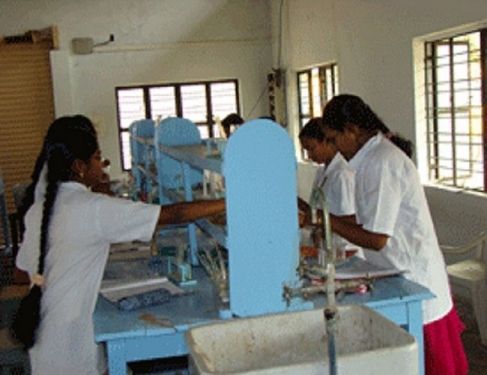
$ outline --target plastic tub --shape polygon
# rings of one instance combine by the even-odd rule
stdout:
[[[328,374],[328,366],[326,329],[322,309],[276,314],[244,319],[237,319],[193,328],[186,333],[190,357],[190,374],[206,375],[213,374],[244,374],[248,375],[273,374],[279,375],[294,374],[306,375],[311,374]],[[340,306],[338,310],[339,318],[335,340],[337,353],[337,374],[354,374],[371,375],[384,374],[405,375],[418,374],[418,360],[417,345],[413,336],[381,315],[366,307],[358,305]]]

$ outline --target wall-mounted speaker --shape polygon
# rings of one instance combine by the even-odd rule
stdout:
[[[91,54],[93,51],[94,42],[92,38],[73,38],[71,42],[72,51],[74,54],[81,55]]]

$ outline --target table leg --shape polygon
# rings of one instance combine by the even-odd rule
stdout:
[[[124,340],[111,340],[106,343],[107,349],[108,365],[109,375],[127,375],[127,364],[126,360],[125,351]]]
[[[418,347],[419,375],[424,375],[424,353],[423,330],[422,307],[421,301],[416,301],[407,303],[408,322],[406,326],[408,332],[415,337]]]

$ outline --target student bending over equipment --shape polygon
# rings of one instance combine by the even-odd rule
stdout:
[[[309,158],[320,166],[316,173],[313,185],[313,189],[317,188],[322,189],[330,213],[346,220],[351,220],[355,223],[355,198],[354,194],[355,184],[355,172],[349,167],[347,162],[337,150],[335,145],[326,141],[322,128],[322,119],[319,117],[310,119],[300,131],[299,137],[301,145],[307,152]],[[350,243],[335,233],[332,233],[332,245],[343,253],[345,257],[344,251],[353,249],[361,252],[359,247]],[[308,204],[299,198],[298,203],[301,210],[305,211],[309,210]]]
[[[464,328],[452,302],[445,263],[438,242],[424,192],[415,166],[406,153],[411,150],[408,142],[396,137],[388,138],[390,131],[374,112],[359,97],[352,95],[339,95],[331,99],[324,108],[323,117],[323,124],[325,136],[328,141],[334,143],[355,171],[355,196],[357,208],[357,223],[348,222],[332,216],[332,229],[341,236],[358,245],[375,251],[375,261],[392,265],[399,269],[408,270],[403,276],[427,287],[437,297],[423,302],[425,365],[426,375],[463,375],[468,373],[468,365],[460,335]],[[402,140],[397,145],[390,140]],[[409,146],[401,149],[397,146]]]

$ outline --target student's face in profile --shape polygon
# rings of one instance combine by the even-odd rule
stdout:
[[[314,138],[304,137],[301,140],[301,145],[306,151],[309,158],[316,163],[321,164],[327,164],[331,162],[336,153],[336,148],[331,144],[325,141],[320,141]]]
[[[355,154],[359,150],[360,146],[358,142],[358,135],[354,128],[346,126],[343,132],[328,128],[326,128],[325,133],[325,138],[327,142],[333,144],[336,148],[345,158],[345,159],[350,160]]]
[[[84,175],[84,179],[85,179],[84,183],[89,187],[98,185],[102,181],[104,177],[104,171],[103,169],[106,165],[105,161],[102,158],[101,151],[97,150],[92,155],[86,164],[86,169]]]

